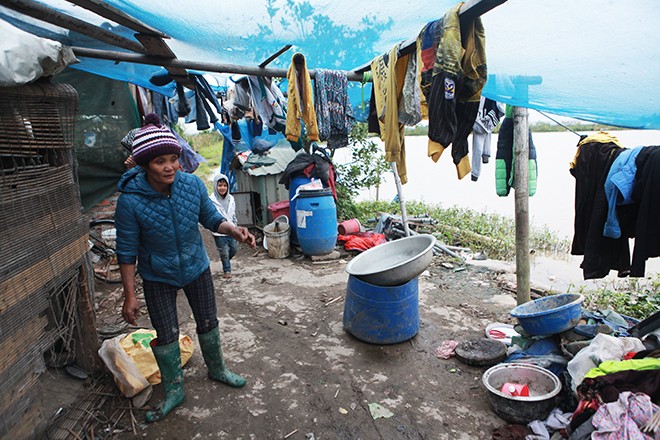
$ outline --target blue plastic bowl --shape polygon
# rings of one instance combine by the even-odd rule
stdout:
[[[526,332],[531,335],[553,335],[570,329],[578,323],[580,318],[582,309],[581,304],[585,297],[579,294],[560,294],[541,298],[520,305],[511,310],[510,315],[518,319],[519,323]]]

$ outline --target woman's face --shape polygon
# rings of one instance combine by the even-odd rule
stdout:
[[[225,197],[228,191],[228,185],[226,181],[222,179],[218,181],[217,186],[218,193],[223,197]]]
[[[150,161],[146,169],[147,176],[150,181],[158,185],[169,185],[173,183],[178,169],[179,171],[179,157],[175,154],[167,154],[165,155],[158,156]]]

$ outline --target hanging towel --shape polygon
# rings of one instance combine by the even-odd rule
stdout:
[[[422,120],[420,104],[420,93],[419,84],[417,80],[417,57],[413,55],[405,57],[408,59],[404,76],[401,96],[399,100],[398,115],[399,123],[408,126],[414,126]]]
[[[382,140],[384,141],[387,162],[396,162],[399,177],[403,185],[407,182],[407,174],[405,152],[405,141],[404,126],[399,123],[398,101],[402,90],[408,56],[400,58],[398,56],[398,47],[394,46],[389,53],[378,57],[372,61],[371,65],[376,112]]]
[[[346,71],[336,71],[324,69],[316,69],[314,95],[319,134],[319,140],[326,141],[329,148],[334,149],[348,146],[348,136],[354,125],[353,109],[348,98],[348,83]]]
[[[307,133],[310,141],[318,141],[319,137],[316,114],[314,109],[313,92],[310,76],[306,64],[305,56],[301,53],[297,53],[292,56],[292,61],[287,73],[288,85],[288,99],[285,134],[288,140],[292,142],[299,142],[302,129],[301,126],[301,120],[305,124]]]

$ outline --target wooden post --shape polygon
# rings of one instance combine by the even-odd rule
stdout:
[[[513,110],[514,124],[514,171],[515,210],[516,251],[517,303],[519,305],[530,301],[530,271],[529,248],[529,181],[528,177],[529,143],[528,112],[526,108],[515,106]]]
[[[91,296],[90,284],[93,283],[93,269],[91,269],[91,263],[87,261],[88,256],[85,256],[79,270],[78,295],[77,311],[79,316],[76,343],[76,362],[80,367],[89,372],[94,372],[102,369],[102,364],[98,355],[99,343],[97,334],[95,316]]]
[[[408,225],[406,208],[403,193],[401,181],[398,174],[398,170],[395,161],[390,163],[394,177],[397,190],[398,199],[400,204],[402,221],[403,226],[406,237],[409,237],[411,234]]]

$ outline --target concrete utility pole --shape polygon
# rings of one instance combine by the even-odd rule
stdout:
[[[528,176],[529,150],[529,139],[528,112],[527,108],[515,106],[513,110],[514,124],[514,171],[515,210],[516,251],[517,305],[530,301],[530,276],[529,221],[529,180]]]

